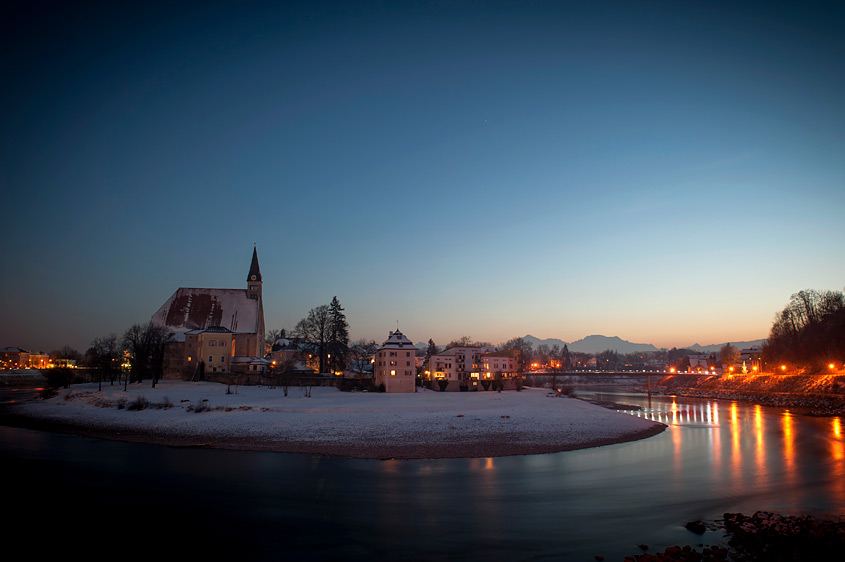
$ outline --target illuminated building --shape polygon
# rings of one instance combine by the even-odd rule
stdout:
[[[165,327],[171,335],[165,351],[164,378],[174,378],[197,379],[213,373],[229,373],[233,370],[263,371],[266,367],[264,359],[264,336],[265,330],[262,295],[262,280],[256,249],[254,250],[245,289],[179,288],[158,310],[151,318],[151,322]],[[226,352],[219,348],[222,341]]]
[[[416,354],[416,347],[400,330],[389,332],[389,337],[375,354],[374,361],[375,384],[377,388],[383,383],[386,392],[415,392]]]

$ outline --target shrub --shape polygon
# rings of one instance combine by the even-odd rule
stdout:
[[[148,400],[143,396],[138,396],[131,402],[126,406],[127,410],[137,411],[142,410],[149,406]]]
[[[69,388],[70,385],[74,377],[74,373],[72,369],[65,367],[56,367],[54,368],[41,370],[41,372],[46,379],[49,386],[55,388]]]
[[[116,399],[116,405],[117,409],[124,409],[126,406],[127,402],[127,398],[122,396]]]
[[[169,398],[170,397],[165,396],[162,400],[157,406],[160,409],[170,409],[174,406]]]
[[[186,410],[192,412],[198,413],[212,410],[208,403],[208,399],[204,399],[197,403],[189,405]]]
[[[55,397],[58,393],[57,389],[52,387],[48,386],[41,389],[40,388],[39,397],[45,400]]]

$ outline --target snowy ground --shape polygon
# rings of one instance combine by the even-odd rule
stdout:
[[[16,405],[12,413],[46,429],[59,429],[99,437],[174,445],[329,454],[365,458],[407,458],[472,457],[555,452],[645,438],[661,431],[662,425],[566,397],[550,396],[548,390],[532,389],[504,392],[447,393],[424,391],[413,394],[344,393],[332,388],[313,388],[311,397],[305,397],[303,388],[291,387],[286,398],[281,388],[240,387],[227,394],[226,384],[163,381],[154,389],[147,384],[122,387],[105,385],[99,393],[96,384],[75,385],[49,400],[36,400]],[[150,403],[142,410],[129,409],[140,396]]]

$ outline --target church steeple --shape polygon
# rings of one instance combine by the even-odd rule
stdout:
[[[255,281],[262,281],[257,254],[257,247],[254,247],[254,251],[253,254],[250,268],[247,280],[248,282]]]
[[[260,299],[262,288],[262,279],[257,254],[257,247],[254,247],[254,250],[250,268],[247,279],[248,286],[247,291],[247,295],[249,298]]]

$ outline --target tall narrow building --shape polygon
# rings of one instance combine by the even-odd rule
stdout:
[[[416,369],[415,362],[415,355],[416,349],[411,340],[398,330],[389,332],[389,337],[377,352],[374,359],[374,381],[377,387],[383,384],[386,392],[415,392]]]

